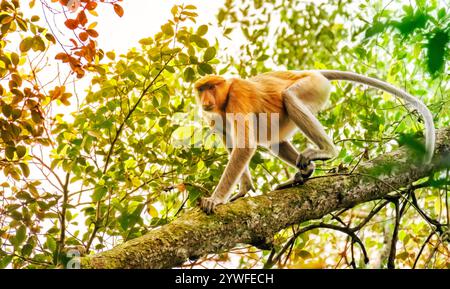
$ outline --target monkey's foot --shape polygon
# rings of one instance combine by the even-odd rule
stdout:
[[[299,170],[306,170],[313,164],[310,158],[304,154],[303,153],[299,155],[296,162],[296,165]]]
[[[293,187],[295,186],[304,184],[305,179],[303,177],[301,172],[300,171],[295,174],[294,178],[285,183],[278,185],[275,188],[275,190],[279,190]]]
[[[243,197],[247,194],[249,190],[255,191],[255,188],[252,181],[247,179],[243,179],[245,180],[241,180],[241,182],[239,186],[239,192],[231,197],[229,200],[229,202],[231,202]]]
[[[245,196],[247,192],[248,191],[239,191],[238,193],[232,196],[229,200],[229,202],[232,202],[236,200]]]
[[[200,207],[205,213],[209,214],[213,213],[215,208],[220,204],[221,204],[225,203],[221,201],[211,197],[207,197],[209,198],[202,198],[200,201]]]
[[[302,175],[303,179],[308,179],[313,173],[315,169],[315,164],[312,162],[311,162],[303,169],[299,169],[300,174]]]

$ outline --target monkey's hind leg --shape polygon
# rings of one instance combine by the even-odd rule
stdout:
[[[295,174],[293,178],[285,183],[277,185],[275,188],[277,190],[283,189],[303,184],[305,180],[313,174],[315,167],[314,163],[311,162],[306,168],[301,169],[297,167],[297,160],[300,155],[293,145],[288,141],[283,141],[278,144],[278,149],[272,149],[272,152],[276,155],[281,159],[290,165],[299,169],[299,171]]]
[[[308,148],[299,154],[295,165],[300,169],[306,169],[310,166],[312,161],[319,160],[327,160],[333,158],[336,154],[336,150],[333,143],[326,133],[322,125],[308,107],[302,100],[302,96],[306,96],[310,99],[316,99],[320,100],[327,99],[329,93],[329,89],[320,89],[315,86],[327,85],[322,83],[320,77],[316,76],[312,76],[301,79],[290,87],[283,91],[283,100],[290,119],[295,123],[306,137],[318,147],[317,149]]]

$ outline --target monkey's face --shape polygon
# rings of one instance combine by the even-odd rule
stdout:
[[[204,111],[212,111],[215,109],[216,105],[216,86],[211,84],[206,84],[202,86],[201,85],[198,90],[200,102]]]
[[[224,104],[226,100],[229,88],[229,85],[225,79],[219,76],[212,75],[208,75],[196,82],[196,88],[198,92],[198,100],[202,107],[203,111],[211,112],[220,113],[223,108]]]

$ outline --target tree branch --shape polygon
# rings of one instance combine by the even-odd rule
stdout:
[[[270,239],[279,231],[291,225],[314,219],[318,219],[334,211],[354,206],[358,204],[385,197],[392,191],[407,187],[415,181],[427,176],[432,172],[448,167],[450,163],[450,128],[438,129],[435,156],[432,163],[428,165],[416,164],[411,160],[410,152],[404,148],[382,155],[371,161],[360,165],[353,174],[337,175],[313,179],[300,186],[283,190],[270,192],[260,196],[243,198],[229,204],[219,206],[214,214],[208,216],[196,208],[183,213],[174,221],[149,232],[143,236],[124,243],[108,251],[80,258],[81,268],[167,268],[181,265],[188,259],[194,259],[212,253],[224,252],[241,243],[251,244]]]

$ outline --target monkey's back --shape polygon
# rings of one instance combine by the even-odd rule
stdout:
[[[283,139],[287,138],[295,131],[297,126],[290,120],[283,99],[283,92],[301,79],[301,83],[307,87],[313,86],[317,77],[323,78],[319,73],[312,71],[274,71],[252,77],[246,80],[238,79],[233,79],[230,88],[227,108],[227,112],[249,114],[253,113],[258,114],[265,113],[270,114],[275,113],[279,113],[279,139]],[[299,97],[314,115],[323,107],[328,98],[328,88],[324,93],[317,91],[318,93],[299,95]],[[317,88],[313,89],[306,90],[316,92]],[[327,83],[329,81],[324,78]]]
[[[230,97],[229,101],[230,111],[236,112],[237,111],[244,113],[259,113],[286,112],[283,103],[283,99],[282,95],[283,91],[301,79],[311,75],[311,71],[272,71],[252,77],[246,80],[240,79],[232,79],[232,84],[230,88]],[[234,97],[238,95],[241,97]]]

